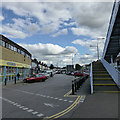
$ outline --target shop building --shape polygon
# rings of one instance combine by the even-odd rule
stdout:
[[[20,75],[19,79],[22,79],[29,76],[30,72],[31,64],[31,54],[24,48],[14,42],[2,35],[0,35],[0,82],[4,81],[6,77],[7,81],[15,80],[15,76],[18,81],[18,77],[17,76],[19,72]]]

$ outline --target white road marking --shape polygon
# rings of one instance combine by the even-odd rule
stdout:
[[[38,114],[35,116],[41,117],[45,115],[42,114]]]
[[[28,108],[23,108],[23,110],[28,110]]]
[[[33,112],[34,110],[27,108],[26,107],[19,104],[15,102],[13,102],[9,100],[2,97],[0,97],[0,99],[1,99],[13,105],[16,105],[16,107],[21,108],[24,110],[26,110],[28,112],[32,112],[32,114],[37,116],[37,117],[41,117],[45,115],[44,114],[36,112],[37,111]],[[37,114],[38,115],[36,115],[36,114]],[[47,118],[47,117],[46,116],[46,118]]]
[[[66,101],[68,100],[63,100]]]
[[[61,101],[62,100],[64,99],[57,99]]]
[[[59,98],[55,98],[53,99],[57,99]]]
[[[50,107],[54,107],[54,105],[53,104],[45,103],[43,104]]]
[[[20,106],[19,108],[24,108],[24,106]]]
[[[32,114],[37,114],[39,112],[32,112]]]
[[[69,101],[71,103],[74,101]]]
[[[35,111],[31,109],[27,110],[29,112]]]
[[[18,107],[22,106],[18,104],[19,105],[15,105]]]
[[[50,96],[45,96],[48,98],[50,98]]]

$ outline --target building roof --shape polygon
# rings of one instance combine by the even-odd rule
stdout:
[[[6,37],[0,34],[0,39],[4,41],[17,48],[21,50],[27,54],[31,57],[32,55],[31,56],[30,52],[27,51],[27,50],[16,43],[12,41]]]

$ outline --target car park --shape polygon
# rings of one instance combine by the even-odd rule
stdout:
[[[42,81],[42,82],[46,80],[47,78],[45,75],[41,74],[35,74],[31,76],[32,77],[26,78],[22,81],[24,82],[35,82]]]

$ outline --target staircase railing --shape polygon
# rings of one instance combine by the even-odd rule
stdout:
[[[120,72],[116,69],[115,68],[112,64],[109,64],[106,60],[102,58],[101,61],[104,66],[109,74],[109,76],[110,74],[112,78],[119,88],[120,88]]]
[[[93,71],[92,67],[92,63],[91,61],[90,72],[90,82],[91,90],[91,94],[93,94]]]
[[[118,10],[120,2],[119,0],[118,0],[115,2],[114,3],[112,14],[110,21],[108,30],[106,39],[105,43],[102,57],[104,58],[107,50],[110,39],[110,38],[113,28],[115,21]]]

